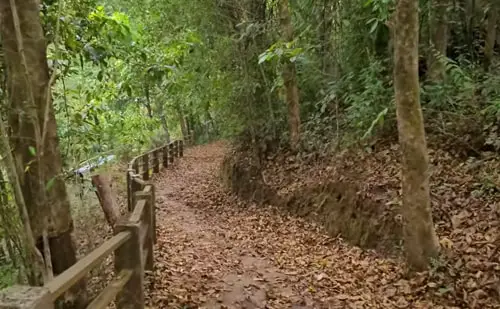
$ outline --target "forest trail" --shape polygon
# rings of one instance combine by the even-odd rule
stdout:
[[[365,251],[346,244],[341,240],[328,237],[317,227],[298,219],[288,217],[269,207],[257,207],[241,201],[224,190],[219,182],[219,169],[227,145],[222,142],[188,148],[184,158],[158,176],[157,183],[157,210],[158,238],[154,276],[148,276],[148,300],[150,308],[251,308],[406,308],[409,304],[407,299],[412,297],[411,282],[404,279],[404,273],[401,262],[385,259],[370,251]],[[419,294],[411,304],[417,307],[433,306]]]

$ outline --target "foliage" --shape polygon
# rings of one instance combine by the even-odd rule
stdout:
[[[17,271],[15,266],[10,263],[6,264],[0,264],[0,289],[13,285],[16,283],[16,273]]]
[[[292,43],[281,40],[275,4],[264,1],[225,1],[206,3],[202,1],[180,2],[146,2],[141,5],[131,2],[110,1],[102,5],[94,1],[76,2],[66,1],[45,5],[44,16],[48,37],[51,41],[49,57],[60,62],[55,97],[60,134],[66,162],[69,166],[103,152],[137,151],[151,146],[152,142],[191,131],[200,142],[218,137],[245,136],[251,140],[270,139],[284,146],[288,137],[281,72],[283,61],[296,62],[304,127],[303,138],[316,140],[302,143],[324,144],[326,137],[339,140],[332,144],[365,139],[394,126],[390,27],[394,0],[376,0],[330,3],[305,0],[293,2],[292,9],[296,38]],[[489,93],[480,99],[476,95],[479,88],[485,93],[492,89],[487,85],[495,75],[483,75],[465,53],[462,59],[439,58],[447,65],[447,78],[440,84],[427,83],[423,74],[422,97],[426,112],[455,109],[458,113],[477,114],[478,108],[470,108],[474,100],[485,101],[481,108],[490,116],[499,111]],[[421,5],[424,11],[428,10],[425,0]]]
[[[376,135],[380,128],[395,127],[392,121],[382,123],[382,119],[393,119],[391,42],[390,29],[395,2],[391,0],[373,0],[342,2],[326,2],[306,0],[294,1],[291,5],[296,40],[285,42],[281,39],[276,3],[268,1],[218,1],[211,3],[198,0],[187,3],[176,1],[146,1],[142,3],[127,1],[45,1],[41,10],[48,43],[48,55],[52,68],[57,74],[54,96],[63,151],[68,168],[99,153],[136,151],[150,147],[158,141],[190,131],[201,142],[218,137],[247,136],[252,140],[269,138],[281,145],[286,144],[287,134],[283,87],[281,73],[283,61],[296,62],[304,128],[303,137],[317,139],[316,143],[324,143],[325,136],[346,141],[354,141]],[[491,124],[499,110],[495,83],[497,74],[481,72],[480,56],[458,46],[471,39],[452,31],[450,41],[450,58],[439,56],[446,67],[446,77],[441,83],[428,83],[422,63],[422,100],[426,114],[449,112],[475,117],[487,118]],[[421,2],[422,16],[422,57],[427,50],[425,32],[429,28],[427,15],[432,9],[428,0]],[[460,6],[449,9],[450,23],[466,27],[460,21]],[[484,18],[487,7],[476,18]],[[473,35],[479,26],[474,24]]]

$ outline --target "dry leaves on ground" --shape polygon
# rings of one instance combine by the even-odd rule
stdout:
[[[489,289],[493,284],[487,280],[498,278],[498,256],[494,254],[486,268],[483,260],[471,266],[471,261],[487,257],[485,236],[478,245],[478,232],[485,228],[475,222],[480,218],[465,213],[454,219],[461,224],[474,225],[476,229],[472,234],[469,248],[463,252],[457,237],[448,228],[446,223],[437,222],[441,238],[446,237],[453,243],[451,252],[462,257],[464,253],[476,257],[454,267],[454,277],[450,277],[448,265],[437,265],[432,273],[407,276],[403,260],[386,258],[376,252],[351,246],[340,239],[326,236],[321,228],[298,218],[289,217],[273,207],[258,207],[228,194],[219,184],[219,169],[226,147],[222,142],[188,149],[184,158],[157,179],[158,224],[159,236],[156,251],[156,264],[153,276],[149,276],[148,301],[153,308],[195,308],[351,308],[498,308],[498,299]],[[479,267],[476,273],[471,272],[471,267]],[[465,238],[472,232],[462,232]]]

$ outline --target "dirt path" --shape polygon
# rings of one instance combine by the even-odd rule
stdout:
[[[168,169],[157,181],[158,223],[159,237],[155,257],[156,263],[154,276],[149,276],[148,302],[154,308],[444,308],[434,305],[422,295],[424,291],[414,291],[412,285],[423,286],[417,279],[405,280],[401,262],[381,258],[374,253],[344,244],[341,240],[326,237],[320,229],[297,219],[287,217],[270,208],[259,208],[245,203],[226,193],[219,184],[218,173],[225,147],[222,142],[189,149],[184,156],[172,169]]]

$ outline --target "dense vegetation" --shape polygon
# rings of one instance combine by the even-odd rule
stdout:
[[[309,0],[234,0],[147,1],[43,0],[38,13],[35,1],[11,1],[0,4],[1,29],[0,88],[2,135],[0,236],[8,258],[0,267],[0,287],[16,280],[9,269],[24,266],[19,280],[40,281],[29,269],[34,265],[44,267],[35,250],[45,236],[58,239],[53,245],[73,246],[70,235],[72,222],[63,178],[86,161],[111,154],[124,159],[174,138],[194,137],[196,143],[229,138],[242,150],[264,159],[279,152],[326,157],[352,147],[368,149],[381,140],[396,140],[399,132],[406,172],[416,173],[402,181],[406,192],[423,182],[422,196],[405,197],[405,203],[422,207],[424,214],[419,217],[403,212],[410,219],[410,228],[424,232],[413,240],[417,252],[409,252],[410,262],[419,269],[428,264],[427,257],[437,255],[437,244],[430,214],[426,141],[418,114],[422,111],[428,141],[433,147],[443,149],[463,159],[498,156],[500,149],[500,70],[497,53],[500,36],[497,32],[499,6],[496,1],[400,0],[327,1]],[[76,260],[74,248],[59,256],[53,254],[54,274],[60,273]],[[41,29],[17,28],[29,19]],[[25,47],[18,45],[24,34]],[[403,124],[413,124],[408,132]]]

